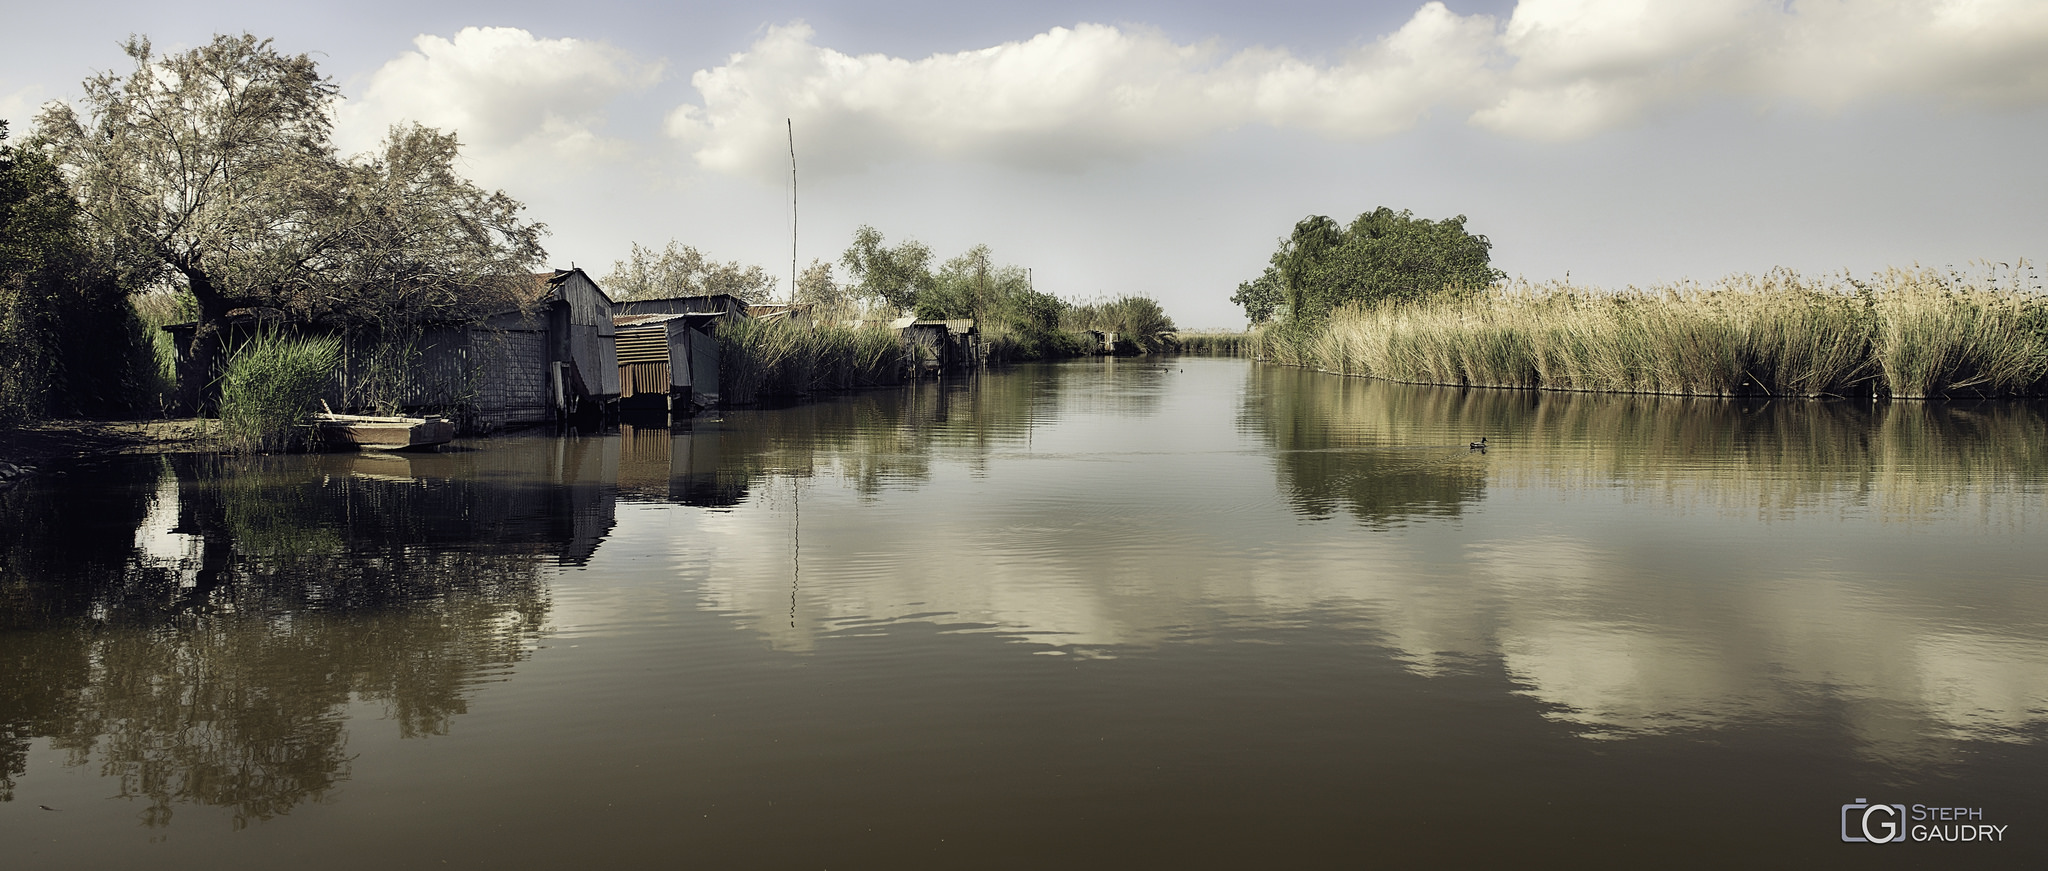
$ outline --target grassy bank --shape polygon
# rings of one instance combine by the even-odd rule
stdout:
[[[1057,330],[1026,331],[996,325],[983,336],[989,347],[988,358],[991,364],[1065,359],[1087,356],[1096,353],[1096,344],[1087,335]]]
[[[1256,354],[1279,363],[1403,382],[1517,388],[1695,395],[1889,395],[1895,397],[2039,395],[2048,391],[2048,302],[2015,275],[1969,279],[1928,270],[1893,270],[1869,282],[1816,281],[1788,272],[1730,279],[1712,286],[1690,284],[1614,292],[1550,285],[1519,285],[1413,303],[1344,308],[1315,328],[1271,327],[1251,340]]]
[[[721,351],[720,389],[725,402],[747,404],[769,396],[791,396],[820,391],[846,390],[901,382],[904,362],[903,349],[896,332],[882,327],[810,326],[784,320],[745,320],[721,323],[717,333]]]

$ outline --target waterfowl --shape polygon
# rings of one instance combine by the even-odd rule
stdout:
[[[1469,450],[1485,451],[1487,448],[1487,438],[1483,436],[1480,440],[1469,443]]]

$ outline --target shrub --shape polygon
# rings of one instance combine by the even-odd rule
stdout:
[[[309,423],[341,360],[341,341],[337,337],[289,338],[270,330],[260,331],[235,352],[222,371],[220,415],[224,439],[230,447],[250,453],[308,448],[315,440]]]

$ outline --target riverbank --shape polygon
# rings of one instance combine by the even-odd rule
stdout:
[[[135,421],[49,420],[0,428],[0,478],[16,479],[52,461],[93,456],[211,450],[216,448],[216,421],[189,419]],[[23,470],[11,475],[9,469]]]
[[[2048,300],[2021,274],[1968,277],[1927,270],[1893,270],[1869,281],[1811,280],[1787,271],[1720,282],[1610,291],[1552,285],[1522,285],[1405,304],[1342,309],[1311,329],[1269,328],[1257,340],[1259,355],[1279,363],[1408,383],[1549,390],[1716,396],[1857,396],[1987,398],[2038,396],[2048,391]]]

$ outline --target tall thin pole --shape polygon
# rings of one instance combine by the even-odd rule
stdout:
[[[797,193],[796,158],[793,139],[793,119],[786,117],[791,163],[791,179],[790,190],[791,194],[790,211],[792,234],[792,255],[790,301],[793,305],[796,301],[798,275],[797,234]]]

